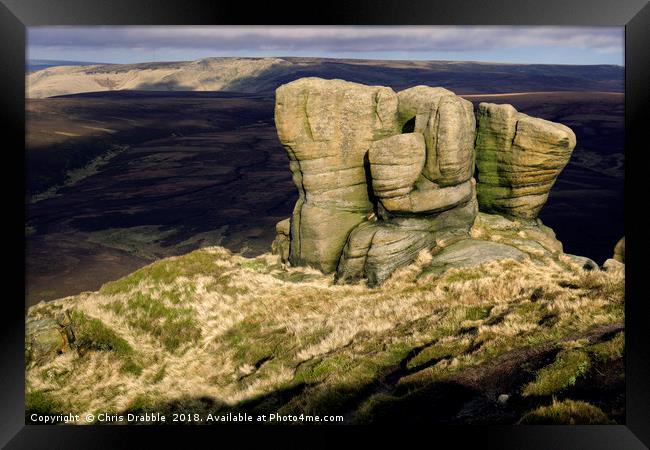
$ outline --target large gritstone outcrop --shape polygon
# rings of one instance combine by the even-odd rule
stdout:
[[[368,156],[372,191],[376,200],[378,221],[363,224],[353,230],[346,243],[337,271],[338,281],[354,281],[366,277],[370,285],[380,284],[396,269],[413,261],[421,250],[438,246],[456,236],[466,236],[474,221],[477,209],[474,181],[472,177],[474,166],[473,148],[475,133],[475,120],[471,103],[444,89],[419,86],[398,93],[398,115],[401,128],[405,133],[378,140],[370,146]]]
[[[352,282],[365,278],[371,286],[380,284],[398,268],[411,263],[422,250],[432,250],[442,258],[444,248],[469,238],[479,210],[527,220],[535,218],[559,172],[566,163],[575,144],[575,136],[567,127],[517,113],[512,106],[480,104],[478,127],[472,103],[443,88],[418,86],[396,93],[388,87],[369,86],[338,80],[303,78],[277,88],[275,116],[278,135],[289,156],[290,167],[300,195],[291,218],[278,224],[278,235],[274,247],[282,260],[294,265],[308,265],[326,272],[336,272],[337,282]],[[465,256],[490,248],[490,255],[513,255],[515,251],[504,251],[495,244],[470,242],[464,246],[476,246],[476,252],[462,248]],[[541,224],[532,221],[517,231],[537,235]],[[478,187],[474,177],[475,157],[478,165]],[[542,246],[542,252],[555,251],[555,244],[549,249]]]
[[[398,132],[397,96],[392,89],[385,87],[374,87],[338,80],[325,80],[317,78],[303,78],[279,87],[276,91],[275,121],[279,138],[289,155],[290,167],[299,195],[291,220],[290,232],[291,238],[289,260],[292,265],[309,265],[327,272],[336,270],[343,247],[351,231],[373,212],[366,167],[368,150],[373,142]]]
[[[480,103],[477,116],[476,162],[478,175],[477,193],[481,211],[528,219],[535,219],[547,200],[549,193],[559,174],[568,162],[576,143],[576,137],[572,130],[564,125],[533,117],[517,112],[515,108],[508,104],[501,105],[486,103]]]

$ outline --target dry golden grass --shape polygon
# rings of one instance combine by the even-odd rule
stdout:
[[[518,262],[511,260],[489,263],[477,268],[451,270],[439,277],[421,276],[432,256],[424,251],[415,263],[398,271],[381,288],[371,289],[363,285],[334,285],[333,278],[310,268],[285,268],[269,253],[250,260],[218,247],[208,247],[182,256],[161,260],[122,279],[107,284],[99,291],[36,305],[28,310],[31,318],[64,308],[97,320],[134,350],[128,355],[141,370],[124,370],[124,354],[109,349],[92,349],[81,356],[63,355],[46,365],[29,369],[26,374],[28,393],[46,393],[78,414],[128,410],[148,398],[160,405],[177,399],[205,397],[228,409],[286,389],[304,387],[277,408],[282,412],[340,410],[389,369],[403,362],[416,372],[404,374],[399,383],[407,388],[442,379],[465,368],[476,366],[511,350],[557,340],[623,319],[624,273],[586,272],[567,259],[546,257]]]

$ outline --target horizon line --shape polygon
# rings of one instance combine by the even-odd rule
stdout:
[[[82,65],[125,65],[155,63],[175,63],[199,61],[209,59],[271,59],[275,58],[282,59],[315,59],[326,60],[330,59],[337,60],[368,61],[414,62],[470,63],[483,64],[508,65],[526,65],[559,66],[610,66],[624,68],[624,64],[603,63],[585,64],[556,63],[520,62],[506,62],[492,61],[470,60],[410,59],[363,58],[339,57],[335,57],[278,55],[279,56],[208,56],[196,59],[176,60],[159,60],[149,61],[145,60],[137,62],[107,62],[58,59],[32,58],[26,58],[26,65],[31,61],[56,62],[68,62],[85,63]]]

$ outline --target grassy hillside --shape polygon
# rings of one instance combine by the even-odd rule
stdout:
[[[272,254],[246,259],[219,247],[209,247],[178,257],[166,258],[91,292],[31,307],[27,316],[32,319],[66,309],[72,311],[77,348],[44,365],[27,368],[27,412],[118,413],[225,412],[342,415],[345,423],[430,421],[448,423],[604,423],[623,420],[623,330],[624,272],[584,271],[568,258],[540,256],[522,261],[507,260],[465,269],[452,269],[440,276],[429,270],[432,255],[424,251],[413,265],[402,269],[380,288],[370,289],[363,285],[334,285],[332,277],[308,268],[284,268]]]

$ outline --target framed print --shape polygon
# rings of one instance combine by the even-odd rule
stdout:
[[[642,1],[608,2],[489,2],[346,3],[286,14],[275,4],[256,9],[230,2],[55,2],[2,0],[2,121],[6,143],[10,230],[20,234],[6,268],[17,295],[7,296],[1,437],[6,448],[131,447],[138,437],[183,441],[198,432],[235,437],[282,434],[344,436],[351,431],[423,430],[464,445],[508,448],[648,448],[648,358],[645,303],[638,262],[645,246],[641,201],[629,200],[643,189],[644,120],[648,107],[648,5]]]

